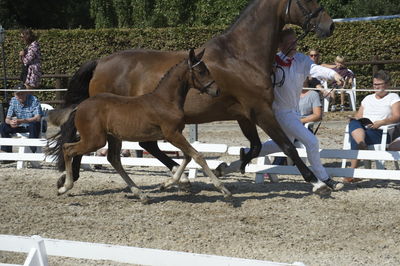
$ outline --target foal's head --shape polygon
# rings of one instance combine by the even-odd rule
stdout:
[[[202,93],[206,93],[209,95],[214,97],[219,95],[219,89],[216,84],[211,75],[205,63],[201,60],[204,54],[204,49],[197,55],[195,55],[194,49],[191,49],[189,53],[188,63],[190,72],[190,86],[198,90]]]

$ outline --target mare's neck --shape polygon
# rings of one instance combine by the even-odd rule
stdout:
[[[215,39],[218,41],[222,41],[229,51],[236,57],[240,57],[248,59],[248,61],[258,65],[262,68],[270,70],[278,47],[279,34],[286,22],[285,20],[286,16],[285,11],[287,1],[273,0],[256,0],[246,8],[236,22],[223,34]]]
[[[186,60],[185,61],[177,65],[170,70],[165,75],[161,80],[158,86],[155,90],[154,93],[163,99],[164,101],[178,105],[182,109],[189,89],[190,88],[189,83],[189,75],[190,75],[188,67]]]

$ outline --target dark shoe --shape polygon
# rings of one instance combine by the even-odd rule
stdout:
[[[96,164],[95,166],[94,164],[94,169],[99,170],[101,170],[105,168],[100,164]]]
[[[344,187],[343,183],[332,180],[334,179],[328,178],[327,180],[323,181],[327,186],[333,190],[339,190],[343,188]]]

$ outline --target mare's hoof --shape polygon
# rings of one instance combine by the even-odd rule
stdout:
[[[188,193],[192,193],[192,186],[190,182],[180,182],[178,185],[180,191],[182,191]]]
[[[144,195],[143,195],[141,196],[140,197],[140,201],[143,205],[147,205],[151,203],[151,199],[148,197]]]
[[[66,177],[66,175],[64,174],[62,174],[57,181],[57,189],[59,189],[64,186],[65,181]]]
[[[160,191],[165,191],[166,189],[166,188],[165,184],[161,184],[159,188]]]
[[[216,177],[221,177],[225,175],[224,172],[224,170],[228,167],[227,163],[223,162],[222,163],[218,165],[216,169],[212,171]]]

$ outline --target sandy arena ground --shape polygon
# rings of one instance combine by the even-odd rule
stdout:
[[[143,205],[125,190],[125,184],[112,168],[93,171],[82,171],[80,179],[67,195],[57,196],[55,184],[59,175],[50,164],[43,164],[42,169],[16,170],[16,163],[0,166],[0,195],[1,201],[0,234],[28,236],[37,235],[48,238],[123,245],[255,259],[289,263],[302,262],[308,265],[400,265],[400,182],[367,180],[354,184],[346,185],[342,191],[332,193],[330,197],[320,197],[311,193],[311,185],[304,182],[301,176],[282,176],[279,183],[254,184],[254,174],[233,174],[223,180],[234,194],[233,203],[226,202],[218,191],[202,175],[193,182],[194,194],[187,194],[174,188],[160,193],[158,186],[169,176],[164,168],[127,167],[127,171],[135,181],[153,200],[151,205]],[[248,145],[235,122],[219,122],[199,126],[199,141],[213,143],[226,143],[230,145]],[[341,148],[346,114],[336,113],[327,116],[318,133],[322,148]],[[120,263],[79,260],[66,258],[50,257],[50,265],[124,265]],[[22,263],[27,255],[0,251],[0,263]],[[324,165],[339,165],[340,161],[326,161]],[[232,161],[236,157],[224,156],[221,160]]]

